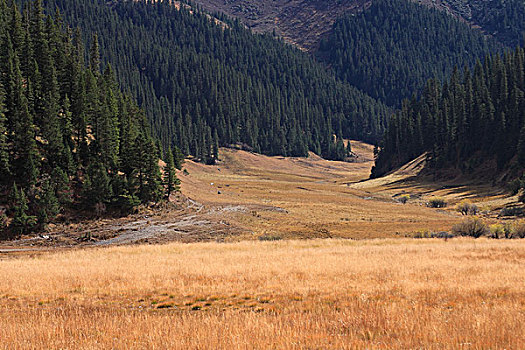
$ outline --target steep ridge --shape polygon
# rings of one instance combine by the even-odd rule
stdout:
[[[486,55],[500,51],[502,45],[492,38],[484,36],[481,32],[472,30],[467,24],[458,21],[444,13],[415,3],[403,0],[375,0],[366,10],[360,13],[343,16],[336,21],[333,31],[321,44],[317,54],[323,60],[336,72],[337,76],[390,105],[399,107],[403,98],[411,98],[414,93],[419,93],[429,78],[443,80],[449,77],[455,67],[472,66],[477,59],[482,59]]]
[[[282,0],[272,1],[244,0],[194,0],[195,3],[212,12],[220,12],[239,19],[248,27],[257,33],[274,33],[305,51],[315,51],[322,37],[330,31],[336,19],[345,12],[362,8],[370,1],[363,0],[320,1],[312,0],[296,0],[286,1]]]
[[[360,11],[370,6],[371,0],[243,0],[194,0],[194,2],[211,12],[221,12],[233,17],[238,18],[247,26],[257,32],[275,33],[304,50],[315,51],[318,47],[320,40],[331,32],[332,26],[338,17],[346,13]],[[476,28],[480,28],[487,34],[494,36],[501,42],[511,46],[516,46],[523,38],[523,33],[525,29],[525,4],[520,0],[511,0],[503,2],[494,0],[475,1],[471,0],[416,0],[415,2],[443,11]]]
[[[135,95],[148,116],[165,149],[175,146],[205,162],[213,162],[216,157],[218,146],[241,145],[247,149],[272,155],[306,156],[309,150],[330,159],[344,159],[347,154],[341,142],[335,145],[333,136],[376,142],[383,133],[389,111],[387,107],[348,84],[339,81],[319,63],[306,54],[267,35],[254,35],[239,24],[223,16],[216,18],[228,26],[218,25],[205,13],[166,3],[134,2],[95,2],[84,0],[51,0],[46,3],[49,12],[59,8],[66,20],[86,32],[99,32],[104,61],[111,62],[122,85]]]

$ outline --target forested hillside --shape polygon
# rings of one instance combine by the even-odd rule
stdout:
[[[492,36],[501,42],[512,47],[525,44],[525,2],[522,0],[487,0],[483,1],[473,0],[466,1],[462,0],[446,0],[442,2],[447,5],[455,14],[459,15],[464,19],[480,27],[486,33]]]
[[[409,98],[423,87],[426,81],[431,78],[444,79],[450,76],[454,66],[472,65],[477,58],[482,58],[486,53],[500,51],[500,45],[493,39],[484,37],[482,33],[471,29],[468,25],[441,11],[405,0],[374,0],[369,8],[361,12],[349,14],[337,21],[329,38],[322,42],[318,54],[336,73],[339,77],[389,105],[399,107],[402,98]]]
[[[483,176],[495,179],[496,175],[506,172],[509,178],[521,176],[525,167],[525,49],[520,48],[507,52],[502,56],[489,57],[482,63],[478,61],[472,71],[468,70],[461,72],[455,70],[449,80],[442,84],[434,80],[428,82],[420,100],[405,101],[401,110],[392,119],[383,141],[371,177],[378,177],[414,158],[428,151],[429,167],[438,173],[442,169],[455,168],[463,174],[473,176]],[[479,169],[484,164],[488,164],[489,172],[480,173]]]
[[[347,153],[341,141],[342,137],[376,142],[383,133],[388,112],[385,106],[349,85],[340,82],[306,54],[267,35],[254,35],[239,23],[220,18],[222,23],[218,24],[207,15],[184,7],[180,9],[166,2],[156,3],[120,1],[109,4],[105,1],[79,0],[51,0],[46,2],[49,9],[59,8],[65,18],[85,31],[98,32],[104,61],[111,62],[122,85],[134,95],[145,110],[164,147],[179,146],[185,154],[191,154],[202,160],[213,162],[217,145],[243,144],[249,149],[271,155],[305,156],[311,150],[329,159],[343,159]],[[338,136],[339,143],[334,143],[333,135]]]
[[[158,164],[158,152],[143,113],[132,99],[119,90],[110,65],[101,66],[96,36],[92,41],[87,64],[84,59],[84,46],[79,33],[73,34],[60,18],[53,18],[44,15],[40,1],[36,1],[26,8],[22,15],[15,5],[8,5],[6,0],[0,1],[0,205],[7,210],[8,220],[4,212],[0,212],[0,232],[9,224],[11,234],[24,233],[36,227],[42,228],[64,210],[84,210],[102,212],[113,207],[124,212],[138,203],[158,200],[162,196],[161,176]]]

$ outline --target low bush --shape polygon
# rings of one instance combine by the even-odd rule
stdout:
[[[438,197],[433,197],[435,198],[431,198],[427,203],[427,206],[431,208],[444,208],[447,206],[447,202],[444,198]]]
[[[522,220],[517,222],[512,226],[511,238],[521,238],[521,239],[525,238],[525,221]]]
[[[399,196],[397,199],[398,202],[404,204],[406,204],[410,198],[410,195],[406,194]]]
[[[497,239],[501,238],[505,236],[505,229],[504,225],[500,224],[495,224],[490,226],[490,237],[496,239]]]
[[[514,207],[505,207],[502,209],[501,210],[499,216],[504,216],[502,217],[511,216],[519,216],[523,215],[523,210],[522,208],[513,206]]]
[[[464,215],[477,215],[479,211],[479,208],[474,204],[467,200],[464,200],[456,206],[457,211],[458,211]]]
[[[457,224],[453,226],[452,232],[456,235],[463,236],[467,236],[471,237],[478,238],[485,235],[489,235],[490,231],[487,225],[481,219],[477,218],[468,218]]]
[[[260,241],[275,241],[282,240],[282,238],[281,236],[273,235],[266,235],[258,237],[259,242]]]
[[[444,239],[455,238],[454,234],[444,231],[437,232],[433,232],[426,230],[421,230],[416,232],[415,232],[412,237],[413,238],[421,238],[419,239],[426,238],[440,238]]]
[[[429,238],[431,237],[431,233],[427,230],[422,230],[415,232],[412,237],[415,238]]]
[[[522,181],[519,179],[514,179],[507,184],[507,188],[511,193],[513,195],[517,195],[522,187]]]

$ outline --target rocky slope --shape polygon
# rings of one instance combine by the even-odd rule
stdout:
[[[272,32],[304,50],[310,51],[316,49],[322,36],[330,31],[334,22],[339,16],[348,11],[353,11],[361,9],[367,4],[369,0],[333,0],[329,1],[311,0],[193,0],[196,4],[211,12],[221,12],[233,17],[238,18],[248,27],[257,32]]]
[[[361,11],[370,4],[370,0],[194,0],[193,2],[211,12],[221,12],[233,17],[238,18],[247,26],[257,32],[272,32],[304,50],[315,51],[320,41],[331,29],[333,24],[338,17],[350,11]],[[415,1],[446,12],[455,17],[485,31],[488,34],[496,36],[500,40],[512,46],[516,45],[516,38],[507,38],[512,33],[506,33],[505,27],[495,29],[495,22],[501,22],[500,17],[505,21],[508,16],[508,11],[512,7],[513,16],[517,11],[522,17],[525,7],[517,1],[512,1],[508,4],[491,0],[476,1],[472,0],[415,0]],[[517,28],[518,35],[523,28]]]

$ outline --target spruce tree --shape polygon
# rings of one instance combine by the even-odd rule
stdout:
[[[53,220],[60,211],[60,205],[55,193],[55,190],[49,178],[46,178],[43,182],[39,191],[39,194],[36,200],[37,209],[37,213],[38,223],[41,228],[45,228],[49,222]]]
[[[9,150],[7,140],[7,129],[6,122],[7,120],[4,113],[4,95],[3,88],[0,82],[0,190],[7,185],[11,176],[11,173],[9,161]]]
[[[12,209],[14,213],[10,226],[14,234],[18,235],[27,233],[31,231],[37,222],[37,218],[34,216],[28,215],[28,210],[29,210],[27,198],[23,189],[18,189],[15,182],[11,191],[11,194],[14,198],[14,204]]]
[[[164,173],[163,182],[165,189],[166,197],[169,202],[170,196],[173,192],[178,192],[180,189],[180,181],[176,175],[176,171],[173,154],[171,148],[169,148],[166,155],[167,157],[166,161],[166,165],[164,168]]]
[[[162,176],[158,164],[159,160],[157,156],[156,148],[153,139],[149,138],[144,144],[142,149],[143,165],[143,180],[142,189],[140,196],[143,202],[158,202],[162,197]]]
[[[33,118],[29,111],[28,101],[23,86],[23,78],[21,74],[18,57],[14,54],[11,58],[11,62],[13,69],[10,73],[12,81],[12,87],[10,99],[11,101],[11,108],[9,112],[10,118],[13,123],[13,158],[11,162],[14,170],[13,172],[16,177],[22,183],[23,188],[27,189],[36,184],[39,172],[39,163],[35,139],[35,126],[33,123]]]
[[[182,167],[184,163],[184,155],[180,148],[176,146],[175,145],[173,153],[174,163],[175,168],[179,170],[182,170]]]

